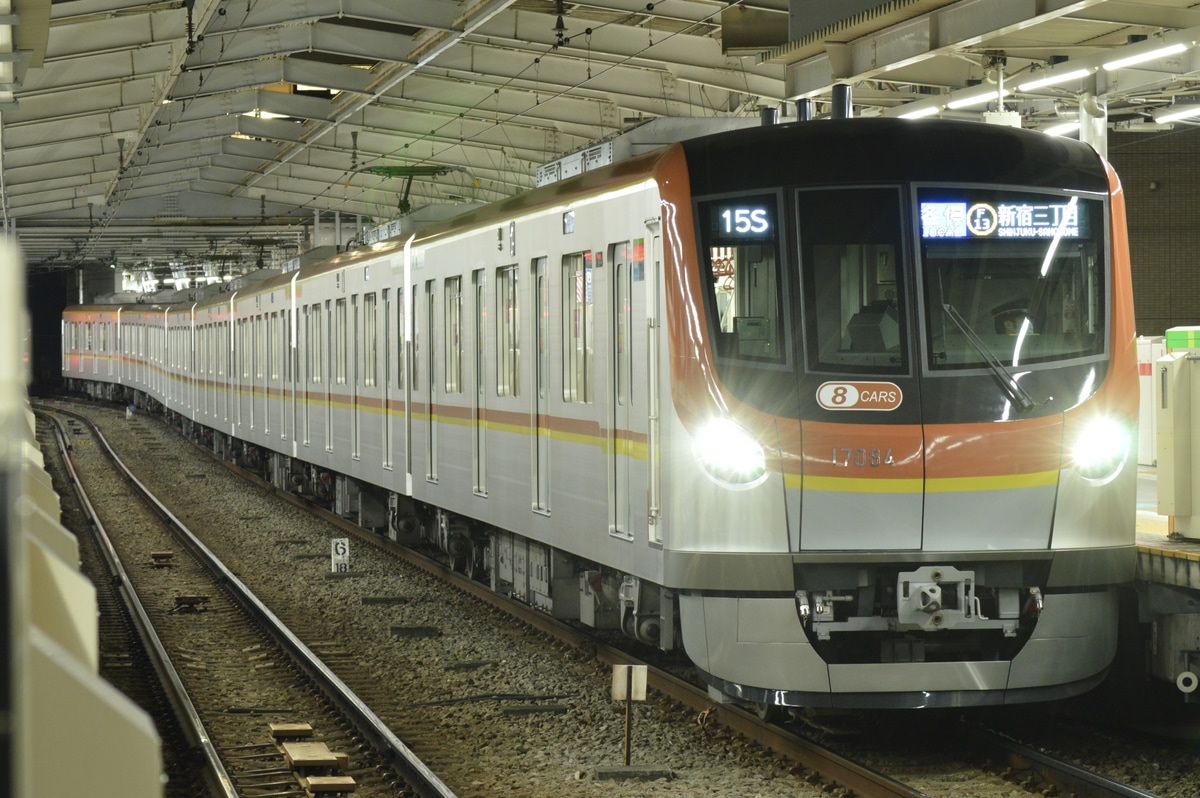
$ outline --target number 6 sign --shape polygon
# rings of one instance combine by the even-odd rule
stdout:
[[[349,572],[349,538],[337,538],[331,540],[331,571],[337,573]]]

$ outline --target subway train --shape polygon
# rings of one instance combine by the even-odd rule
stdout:
[[[1119,587],[1133,579],[1138,385],[1124,198],[1114,171],[1086,144],[1008,127],[944,120],[846,119],[767,126],[686,140],[566,179],[315,265],[168,304],[70,307],[63,314],[62,374],[70,386],[96,396],[158,407],[207,445],[385,535],[434,541],[466,573],[548,613],[686,653],[715,698],[771,708],[919,708],[1031,702],[1080,694],[1103,679],[1117,646]]]

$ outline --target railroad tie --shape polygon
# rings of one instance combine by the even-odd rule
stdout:
[[[349,757],[347,753],[331,751],[326,743],[309,739],[313,734],[313,727],[307,723],[271,723],[270,728],[271,736],[295,779],[308,798],[346,795],[355,791],[357,787],[356,779],[338,772],[349,767]]]

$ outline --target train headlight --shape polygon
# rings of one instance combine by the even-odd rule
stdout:
[[[1108,480],[1117,473],[1128,455],[1130,446],[1130,437],[1124,426],[1110,418],[1098,418],[1088,424],[1076,442],[1073,451],[1075,464],[1082,477],[1093,480]]]
[[[753,436],[728,419],[719,419],[707,423],[693,438],[693,452],[708,474],[718,481],[736,487],[750,487],[766,479],[765,454],[763,448]]]

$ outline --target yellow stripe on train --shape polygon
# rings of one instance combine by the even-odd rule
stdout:
[[[992,476],[921,479],[877,479],[867,478],[787,475],[786,484],[787,488],[848,493],[873,493],[878,494],[975,492],[1018,489],[1052,486],[1057,483],[1059,472],[1055,470],[1025,474]]]

